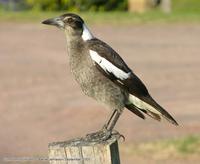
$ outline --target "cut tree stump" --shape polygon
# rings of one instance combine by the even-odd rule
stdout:
[[[50,164],[120,164],[120,160],[118,146],[118,142],[119,136],[113,135],[112,134],[111,138],[105,141],[89,141],[84,139],[86,138],[79,138],[61,142],[50,143],[48,148],[49,150],[49,160]]]

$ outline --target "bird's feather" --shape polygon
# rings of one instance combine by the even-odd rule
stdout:
[[[105,72],[103,74],[109,78],[114,82],[124,88],[129,91],[128,92],[132,93],[138,97],[148,95],[148,92],[145,86],[142,82],[132,71],[118,54],[117,52],[113,50],[110,46],[98,39],[94,38],[95,39],[88,40],[87,43],[88,49],[96,53],[102,58],[103,58],[108,61],[103,63],[112,63],[115,67],[116,68],[122,72],[126,73],[128,75],[127,78],[123,78],[123,79],[118,78],[116,74],[113,73],[116,71],[105,71],[105,67],[107,67],[101,65],[96,62],[96,66],[97,66],[99,70],[102,69],[101,72]]]
[[[136,106],[133,106],[139,111],[141,111],[150,117],[158,121],[162,120],[161,119],[160,115],[152,112],[148,110],[141,109]]]
[[[93,38],[94,38],[92,34],[86,25],[83,23],[83,27],[82,38],[84,41],[91,40]]]
[[[106,72],[109,74],[110,73],[111,73],[118,79],[123,80],[128,79],[131,74],[131,71],[127,73],[122,70],[114,65],[114,64],[109,61],[103,57],[100,56],[96,51],[90,50],[90,55],[93,60]]]
[[[132,104],[127,104],[126,107],[128,110],[132,112],[138,116],[143,119],[145,119],[145,116],[141,113],[139,109],[138,109]]]
[[[129,94],[130,92],[130,101],[128,104],[132,103],[134,105],[138,108],[143,110],[146,114],[155,119],[160,120],[160,116],[164,117],[166,119],[170,122],[176,125],[178,125],[177,123],[170,114],[159,105],[149,94],[147,89],[143,83],[132,71],[118,54],[118,53],[113,50],[110,46],[98,39],[94,38],[86,41],[88,48],[90,51],[91,58],[94,62],[97,68],[104,75],[119,86],[125,89]]]

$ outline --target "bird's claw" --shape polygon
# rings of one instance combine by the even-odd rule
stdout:
[[[117,137],[119,139],[121,139],[122,138],[124,142],[125,140],[125,136],[119,133],[118,131],[114,130],[113,130],[111,135],[113,135]]]

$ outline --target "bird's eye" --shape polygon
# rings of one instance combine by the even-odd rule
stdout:
[[[72,23],[73,21],[73,19],[72,18],[68,18],[67,21],[68,23]]]

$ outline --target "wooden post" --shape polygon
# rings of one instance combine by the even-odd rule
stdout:
[[[112,135],[111,138],[105,141],[97,141],[99,142],[85,140],[85,138],[80,138],[74,139],[67,141],[51,143],[49,145],[49,158],[50,164],[120,164],[120,160],[118,146],[118,141],[119,136]]]

